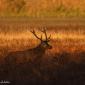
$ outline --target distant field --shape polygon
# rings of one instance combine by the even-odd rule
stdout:
[[[59,18],[64,17],[85,17],[85,0],[82,1],[82,2],[79,0],[74,0],[76,1],[72,0],[71,1],[67,0],[31,0],[33,1],[27,0],[22,0],[16,1],[18,0],[11,0],[13,1],[9,0],[0,0],[0,16],[21,16],[36,17],[42,17],[40,18],[45,17],[61,17]]]

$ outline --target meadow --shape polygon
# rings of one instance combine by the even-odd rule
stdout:
[[[52,34],[51,37],[51,41],[50,43],[53,47],[53,49],[49,51],[51,51],[49,55],[57,53],[63,53],[61,52],[65,51],[69,53],[80,52],[85,50],[84,45],[85,45],[84,41],[85,42],[84,38],[84,34],[76,32],[67,31],[67,33],[65,30],[57,31],[53,30],[49,31],[48,29],[48,35]],[[35,36],[33,36],[33,35],[30,31],[33,29],[29,30],[31,29],[27,30],[24,31],[19,33],[20,32],[11,32],[3,33],[5,32],[0,33],[0,54],[2,57],[3,55],[4,57],[3,52],[6,52],[5,55],[8,55],[6,54],[12,51],[17,51],[21,50],[23,51],[25,49],[31,49],[37,46],[40,42],[41,41],[37,40]],[[43,34],[40,32],[39,31],[37,28],[36,31],[38,35],[39,36],[43,35],[43,38],[45,38]],[[46,51],[49,53],[48,51],[50,50]]]
[[[20,63],[20,61],[18,61],[18,64],[13,64],[11,61],[8,65],[7,63],[5,60],[5,59],[10,52],[23,51],[27,49],[31,49],[37,46],[40,42],[40,41],[36,39],[36,37],[29,31],[35,29],[36,32],[38,36],[41,36],[41,34],[43,35],[43,39],[45,39],[45,38],[41,31],[37,28],[30,28],[29,26],[29,28],[19,32],[19,30],[17,31],[12,30],[0,32],[0,64],[1,62],[0,69],[0,79],[3,80],[8,80],[12,82],[10,83],[15,83],[15,85],[19,84],[24,85],[24,84],[27,85],[34,82],[37,83],[39,83],[41,85],[40,81],[43,81],[42,85],[43,84],[49,85],[49,81],[50,82],[57,81],[57,84],[62,85],[63,83],[67,85],[72,85],[73,82],[73,85],[79,84],[78,83],[78,79],[80,83],[80,84],[84,85],[84,80],[85,68],[84,70],[85,62],[85,41],[84,28],[82,32],[82,30],[65,30],[67,29],[60,30],[60,29],[56,27],[57,28],[51,29],[47,28],[47,35],[51,35],[50,46],[51,44],[53,48],[48,50],[46,50],[46,52],[42,58],[42,61],[40,65],[36,62],[38,61],[28,62],[23,62],[23,59],[22,62],[24,63]],[[69,78],[74,78],[72,79],[67,79]],[[77,84],[74,84],[74,80],[75,82]],[[23,81],[23,82],[20,81],[24,80]],[[80,78],[81,75],[81,80]],[[29,55],[28,57],[30,57]],[[46,82],[47,80],[48,82]]]

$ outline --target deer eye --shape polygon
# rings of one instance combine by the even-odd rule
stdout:
[[[45,43],[43,43],[43,46],[46,47],[48,45]]]

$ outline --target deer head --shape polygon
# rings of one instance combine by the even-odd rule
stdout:
[[[47,36],[46,29],[44,28],[43,30],[39,30],[44,33],[45,37],[44,41],[42,38],[42,34],[40,38],[36,35],[35,30],[31,31],[31,34],[32,32],[34,36],[39,40],[41,41],[39,42],[41,42],[39,46],[44,49],[51,49],[53,47],[49,44],[51,35],[48,37]]]

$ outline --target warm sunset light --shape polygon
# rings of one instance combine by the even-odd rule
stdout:
[[[50,85],[85,85],[85,0],[0,0],[0,85]]]

